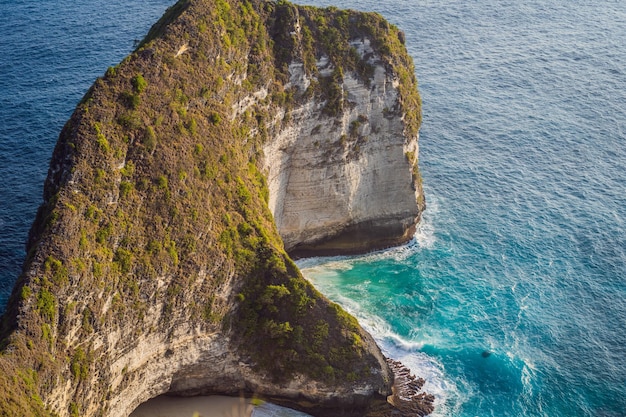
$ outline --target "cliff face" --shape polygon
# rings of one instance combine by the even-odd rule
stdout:
[[[346,71],[325,52],[310,58],[302,43],[308,33],[301,26],[309,16],[304,10],[301,17],[297,12],[284,23],[297,43],[288,66],[289,79],[285,86],[297,97],[304,95],[314,85],[322,84],[328,91],[326,95],[300,100],[289,112],[290,123],[275,133],[273,139],[264,144],[265,163],[270,193],[269,204],[287,251],[296,256],[361,252],[402,243],[411,238],[424,204],[417,164],[418,147],[419,99],[415,92],[412,76],[404,71],[412,71],[412,66],[404,56],[401,69],[394,69],[395,62],[382,55],[370,31],[355,34],[347,41],[351,58],[359,62],[354,70]],[[335,91],[329,87],[326,80],[333,80]]]
[[[401,34],[377,15],[276,3],[215,0],[182,0],[169,10],[134,53],[95,82],[62,131],[51,161],[42,204],[29,236],[28,257],[2,321],[2,352],[0,356],[0,415],[126,416],[140,403],[159,394],[253,393],[316,415],[362,415],[369,409],[385,407],[394,377],[374,342],[355,320],[308,285],[286,253],[363,250],[407,240],[423,206],[417,168],[417,134],[420,112],[412,64],[400,42]]]
[[[405,126],[398,87],[399,82],[396,74],[388,70],[378,54],[373,49],[369,38],[365,37],[349,42],[361,60],[371,66],[371,77],[364,80],[353,73],[344,73],[338,81],[341,85],[343,106],[334,117],[325,116],[325,102],[312,99],[302,102],[290,112],[291,123],[264,145],[264,168],[268,175],[270,195],[269,204],[287,251],[296,256],[361,252],[403,243],[412,237],[415,225],[423,208],[423,197],[418,175],[410,175],[416,163],[418,149],[416,132],[408,132]],[[311,83],[300,62],[295,61],[289,67],[290,78],[288,86],[297,91],[305,91]],[[319,75],[331,76],[336,67],[323,55],[315,64]]]

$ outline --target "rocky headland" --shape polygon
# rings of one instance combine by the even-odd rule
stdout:
[[[29,235],[26,261],[2,320],[0,364],[0,416],[127,416],[141,403],[158,395],[253,394],[316,416],[422,415],[432,409],[432,397],[417,394],[422,387],[385,359],[369,334],[348,314],[317,292],[302,276],[290,257],[314,254],[361,252],[410,240],[424,204],[417,162],[420,104],[412,61],[405,51],[403,34],[377,14],[296,6],[283,1],[181,0],[169,9],[134,52],[93,84],[63,129],[52,157],[42,203]]]

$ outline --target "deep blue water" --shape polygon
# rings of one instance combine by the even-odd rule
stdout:
[[[20,272],[25,252],[24,246],[29,228],[42,201],[43,185],[54,146],[64,124],[69,118],[78,102],[98,76],[102,76],[108,67],[117,64],[133,49],[135,40],[143,38],[152,24],[161,16],[173,0],[153,0],[133,1],[111,0],[104,1],[88,0],[77,2],[62,0],[0,0],[0,311],[3,310],[13,285]]]
[[[425,110],[420,142],[420,159],[428,207],[415,241],[411,245],[361,257],[305,260],[301,265],[306,275],[323,292],[355,314],[376,337],[388,355],[401,359],[427,379],[426,388],[437,395],[437,416],[626,416],[626,2],[614,0],[579,1],[528,0],[434,1],[346,1],[337,6],[378,11],[406,31],[407,47],[414,58]],[[0,295],[3,306],[23,260],[23,243],[39,202],[48,162],[60,128],[94,79],[125,56],[170,3],[166,1],[82,2],[78,5],[68,1],[0,1]],[[331,5],[331,1],[319,0],[308,4]]]

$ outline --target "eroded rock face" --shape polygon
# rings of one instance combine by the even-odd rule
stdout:
[[[356,253],[404,243],[412,237],[423,207],[422,186],[413,172],[418,152],[418,136],[406,132],[397,76],[387,68],[373,49],[367,37],[350,42],[360,57],[372,66],[373,77],[364,81],[353,73],[345,73],[340,82],[345,105],[334,115],[325,114],[324,102],[312,98],[291,111],[289,124],[264,146],[265,161],[264,165],[268,178],[270,194],[269,204],[287,251],[296,256]],[[311,81],[304,72],[302,63],[292,62],[289,68],[290,76],[289,87],[301,93],[308,89]],[[329,76],[335,69],[327,57],[322,56],[316,64],[319,76]]]
[[[392,390],[393,373],[373,340],[350,315],[318,293],[302,276],[285,251],[358,251],[405,241],[420,214],[422,197],[416,165],[420,105],[411,61],[400,41],[400,32],[375,14],[297,7],[287,3],[198,0],[181,0],[154,26],[138,50],[95,82],[61,133],[51,161],[43,202],[31,231],[26,262],[1,322],[0,415],[126,416],[143,401],[159,395],[256,394],[318,416],[362,416],[372,408],[392,410],[385,400]]]

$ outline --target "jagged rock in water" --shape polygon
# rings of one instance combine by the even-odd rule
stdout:
[[[400,362],[392,359],[386,359],[394,375],[393,392],[392,396],[389,398],[389,402],[396,408],[390,412],[390,415],[400,415],[404,417],[422,417],[434,412],[434,396],[421,391],[425,381],[423,378],[418,378],[404,365]]]
[[[294,6],[284,2],[220,0],[180,0],[156,23],[137,50],[92,85],[61,133],[51,161],[42,204],[29,236],[27,258],[2,320],[2,353],[0,357],[0,415],[126,416],[139,404],[157,395],[253,394],[317,415],[363,415],[374,410],[393,410],[385,400],[392,390],[393,374],[374,341],[351,316],[317,292],[302,276],[286,252],[362,251],[407,240],[424,206],[416,160],[420,109],[413,68],[397,30],[377,14]]]

